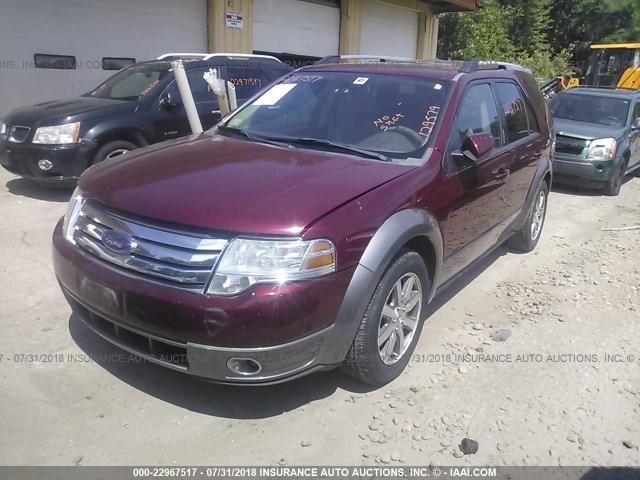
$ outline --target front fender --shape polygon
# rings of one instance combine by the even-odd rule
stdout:
[[[442,263],[443,251],[443,239],[439,225],[435,217],[428,212],[418,209],[407,209],[396,213],[386,220],[373,236],[365,250],[351,280],[335,321],[331,328],[325,352],[324,364],[337,364],[342,362],[347,354],[375,289],[390,263],[403,246],[412,240],[421,237],[431,243],[435,254],[433,275],[429,301],[433,298]]]

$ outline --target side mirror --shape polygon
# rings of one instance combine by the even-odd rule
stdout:
[[[166,92],[161,96],[159,103],[162,108],[167,111],[173,110],[178,107],[181,103],[181,98],[179,93],[175,92]]]
[[[494,148],[495,142],[494,136],[490,133],[475,133],[464,139],[462,146],[462,152],[467,151],[477,158],[481,157],[492,150]]]
[[[469,135],[465,138],[462,144],[461,149],[452,153],[456,161],[463,160],[476,164],[482,156],[489,152],[494,148],[495,142],[494,136],[490,133],[477,133]]]

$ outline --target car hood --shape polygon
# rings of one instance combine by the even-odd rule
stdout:
[[[362,159],[349,155],[281,147],[219,136],[203,134],[149,147],[92,167],[80,179],[79,186],[88,195],[109,206],[134,214],[183,225],[240,233],[268,235],[297,235],[316,219],[360,195],[417,167]]]
[[[585,140],[590,140],[602,138],[620,138],[625,133],[625,128],[621,127],[616,127],[591,123],[577,121],[571,120],[554,118],[554,123],[556,135],[579,138]]]
[[[135,110],[138,103],[114,100],[110,100],[88,97],[75,97],[73,98],[39,103],[35,105],[23,107],[13,110],[6,116],[4,121],[10,125],[16,125],[33,127],[40,126],[58,124],[82,120],[82,114],[88,113],[97,110],[104,110],[106,115],[117,112],[122,113]]]

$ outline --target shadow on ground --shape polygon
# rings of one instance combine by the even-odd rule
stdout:
[[[570,195],[584,196],[595,197],[600,197],[609,198],[604,196],[601,189],[580,187],[577,186],[555,183],[552,184],[551,192],[556,193]],[[633,175],[627,175],[623,183],[621,188],[624,188],[624,185],[635,179]]]
[[[73,191],[73,187],[45,187],[26,179],[18,178],[7,181],[6,185],[8,192],[14,195],[27,197],[39,200],[58,202],[68,202]]]

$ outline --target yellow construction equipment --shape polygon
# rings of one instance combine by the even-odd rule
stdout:
[[[618,44],[594,44],[590,46],[592,52],[583,75],[576,77],[559,76],[559,89],[564,89],[581,85],[588,86],[611,87],[640,89],[640,43],[620,43]]]

